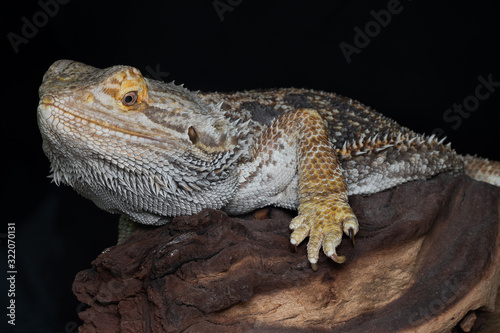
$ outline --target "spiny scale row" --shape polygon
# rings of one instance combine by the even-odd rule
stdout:
[[[391,138],[386,134],[380,139],[380,134],[367,138],[363,133],[357,140],[345,141],[342,147],[338,152],[343,159],[349,156],[358,156],[369,153],[377,153],[395,146],[406,145],[407,147],[427,145],[431,146],[442,145],[446,138],[438,140],[434,134],[428,137],[419,134],[411,133],[414,135],[410,138],[404,134],[400,133],[395,137]],[[452,143],[448,143],[445,147],[450,148]]]

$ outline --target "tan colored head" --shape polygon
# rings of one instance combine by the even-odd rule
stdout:
[[[172,150],[178,144],[183,151],[200,149],[200,153],[219,153],[235,148],[239,137],[234,127],[216,106],[203,104],[196,95],[181,87],[144,78],[138,69],[126,66],[115,66],[104,69],[100,69],[70,60],[61,60],[54,63],[46,73],[39,91],[40,98],[39,119],[58,118],[73,129],[80,132],[87,130],[94,133],[91,127],[132,135],[170,144]],[[75,121],[69,122],[64,116],[75,117]],[[118,137],[122,137],[121,133],[117,133]]]
[[[150,196],[149,203],[133,210],[146,211],[155,215],[177,215],[195,212],[208,201],[214,204],[207,205],[219,208],[236,185],[233,165],[240,155],[239,143],[246,133],[245,129],[229,118],[215,105],[203,103],[195,94],[179,86],[144,78],[138,69],[126,66],[116,66],[104,69],[100,69],[70,60],[61,60],[54,63],[45,74],[39,93],[38,121],[44,144],[44,150],[51,162],[54,180],[70,185],[108,211],[122,212],[133,198]],[[173,207],[188,197],[195,203],[190,208]],[[220,196],[216,199],[206,198],[207,191],[201,189],[209,190],[211,196]],[[151,203],[161,197],[167,204]],[[127,213],[136,219],[133,211]],[[105,188],[97,184],[107,184]]]

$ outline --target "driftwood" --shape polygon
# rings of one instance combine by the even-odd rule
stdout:
[[[269,217],[260,220],[229,217],[221,211],[205,210],[194,216],[176,218],[168,225],[139,231],[123,244],[110,248],[93,261],[92,268],[78,273],[73,286],[74,292],[80,301],[90,306],[79,314],[83,322],[79,332],[381,332],[474,332],[488,323],[494,314],[498,319],[495,300],[500,281],[499,188],[461,176],[455,177],[444,174],[427,181],[413,182],[369,197],[353,196],[349,200],[360,221],[361,228],[354,248],[346,238],[337,252],[348,257],[346,263],[339,265],[322,256],[317,273],[311,270],[306,258],[306,244],[301,244],[296,252],[290,247],[288,224],[294,213],[272,208]]]

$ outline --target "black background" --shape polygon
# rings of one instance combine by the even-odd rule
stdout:
[[[101,67],[123,64],[135,66],[147,76],[159,69],[162,80],[183,83],[191,90],[222,91],[293,86],[332,91],[357,99],[418,132],[430,133],[440,127],[459,152],[476,154],[500,161],[498,112],[500,89],[494,92],[455,129],[442,118],[446,110],[474,95],[480,76],[500,82],[498,39],[500,12],[488,2],[456,1],[446,0],[437,2],[400,0],[401,13],[391,16],[391,22],[371,38],[369,43],[347,61],[339,46],[343,42],[354,45],[355,27],[364,30],[366,24],[374,19],[370,12],[386,9],[390,1],[265,1],[235,0],[133,2],[73,1],[54,7],[55,0],[5,3],[1,11],[3,64],[2,73],[3,98],[1,112],[2,136],[3,222],[16,223],[16,260],[18,272],[16,283],[17,332],[74,332],[79,303],[72,294],[71,285],[76,272],[90,267],[90,262],[105,248],[115,243],[117,217],[105,213],[67,187],[57,187],[48,180],[49,164],[41,149],[41,138],[36,123],[37,91],[44,72],[57,59],[68,58]],[[24,29],[30,36],[15,49],[7,36],[21,35],[26,21],[39,24],[35,31]],[[4,274],[0,275],[2,299],[8,290]],[[40,3],[47,3],[51,15],[41,14],[44,10]],[[7,320],[2,311],[0,328]],[[6,252],[2,251],[1,263],[5,262]]]

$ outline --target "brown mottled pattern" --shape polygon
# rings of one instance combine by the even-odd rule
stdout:
[[[43,148],[51,163],[52,175],[55,182],[69,185],[107,211],[122,214],[123,220],[155,225],[166,223],[170,217],[197,213],[204,208],[222,209],[231,214],[240,214],[270,205],[298,209],[298,216],[291,222],[291,242],[297,245],[309,236],[308,257],[314,269],[321,249],[336,262],[343,262],[346,258],[335,253],[344,233],[354,236],[358,230],[357,220],[348,203],[348,194],[372,194],[411,180],[428,178],[440,172],[466,173],[472,177],[500,185],[500,164],[473,157],[462,157],[441,141],[415,133],[354,100],[326,92],[294,88],[230,93],[194,93],[180,86],[144,78],[138,69],[126,65],[100,69],[70,60],[61,60],[54,63],[45,74],[39,93],[38,121],[43,140]]]

